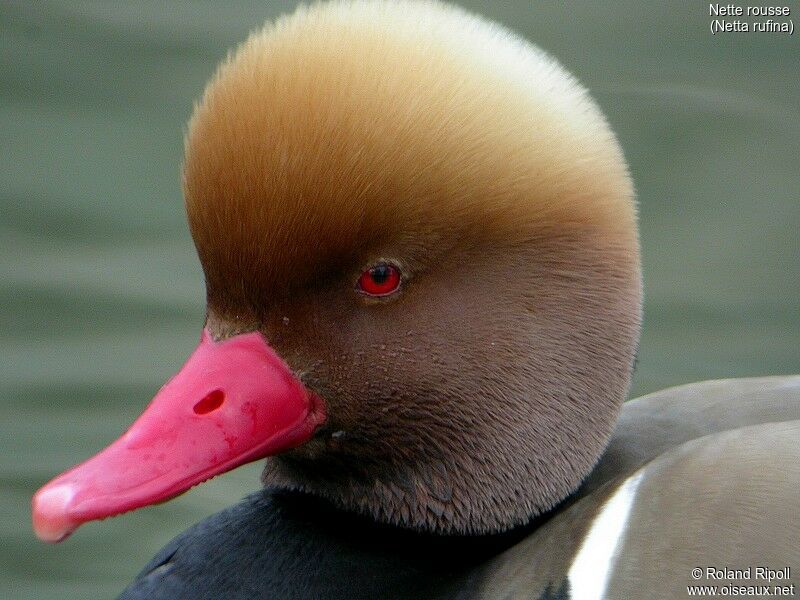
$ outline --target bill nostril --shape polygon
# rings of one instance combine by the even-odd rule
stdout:
[[[196,414],[201,415],[207,414],[216,410],[221,407],[225,399],[224,391],[218,389],[209,393],[202,399],[194,405],[193,409]]]

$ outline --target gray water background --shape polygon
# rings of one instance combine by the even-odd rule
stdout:
[[[120,434],[196,344],[203,317],[203,280],[184,220],[179,183],[183,128],[192,106],[217,62],[254,27],[295,5],[291,2],[4,2],[0,8],[0,389],[0,599],[103,598],[112,597],[167,540],[193,522],[233,502],[257,487],[258,465],[248,466],[204,485],[169,503],[85,527],[63,545],[47,546],[36,542],[29,525],[29,497],[47,479],[98,450]],[[555,55],[593,91],[620,137],[638,187],[645,272],[645,326],[632,396],[697,379],[800,372],[800,37],[777,34],[710,34],[707,2],[468,2],[463,4],[507,24]]]

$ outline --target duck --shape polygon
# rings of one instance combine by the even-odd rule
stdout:
[[[675,388],[626,402],[642,322],[642,276],[634,186],[619,142],[589,92],[550,55],[505,28],[457,7],[434,0],[337,0],[302,7],[255,32],[219,66],[195,107],[186,132],[183,184],[187,220],[205,276],[207,309],[198,348],[125,433],[103,451],[45,484],[32,498],[32,527],[43,542],[61,542],[83,524],[163,502],[245,463],[265,459],[261,490],[190,528],[165,546],[119,597],[128,600],[147,598],[502,598],[563,599],[684,597],[690,584],[794,587],[800,536],[800,376],[711,381]]]

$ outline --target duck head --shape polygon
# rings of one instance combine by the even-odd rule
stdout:
[[[211,476],[267,456],[264,484],[307,492],[385,523],[441,533],[490,533],[509,529],[554,506],[578,486],[604,450],[628,385],[640,324],[641,282],[633,191],[622,153],[604,118],[584,89],[549,56],[506,30],[460,10],[433,2],[346,2],[305,7],[254,34],[220,66],[195,109],[188,128],[183,179],[188,220],[206,278],[208,311],[200,346],[126,434],[101,453],[50,482],[33,498],[34,525],[41,538],[57,542],[82,523],[168,499]]]

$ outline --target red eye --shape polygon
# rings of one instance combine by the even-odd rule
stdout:
[[[399,288],[401,281],[401,277],[399,269],[391,264],[383,263],[379,263],[362,273],[358,281],[358,290],[369,296],[378,297],[386,296],[392,294]]]

